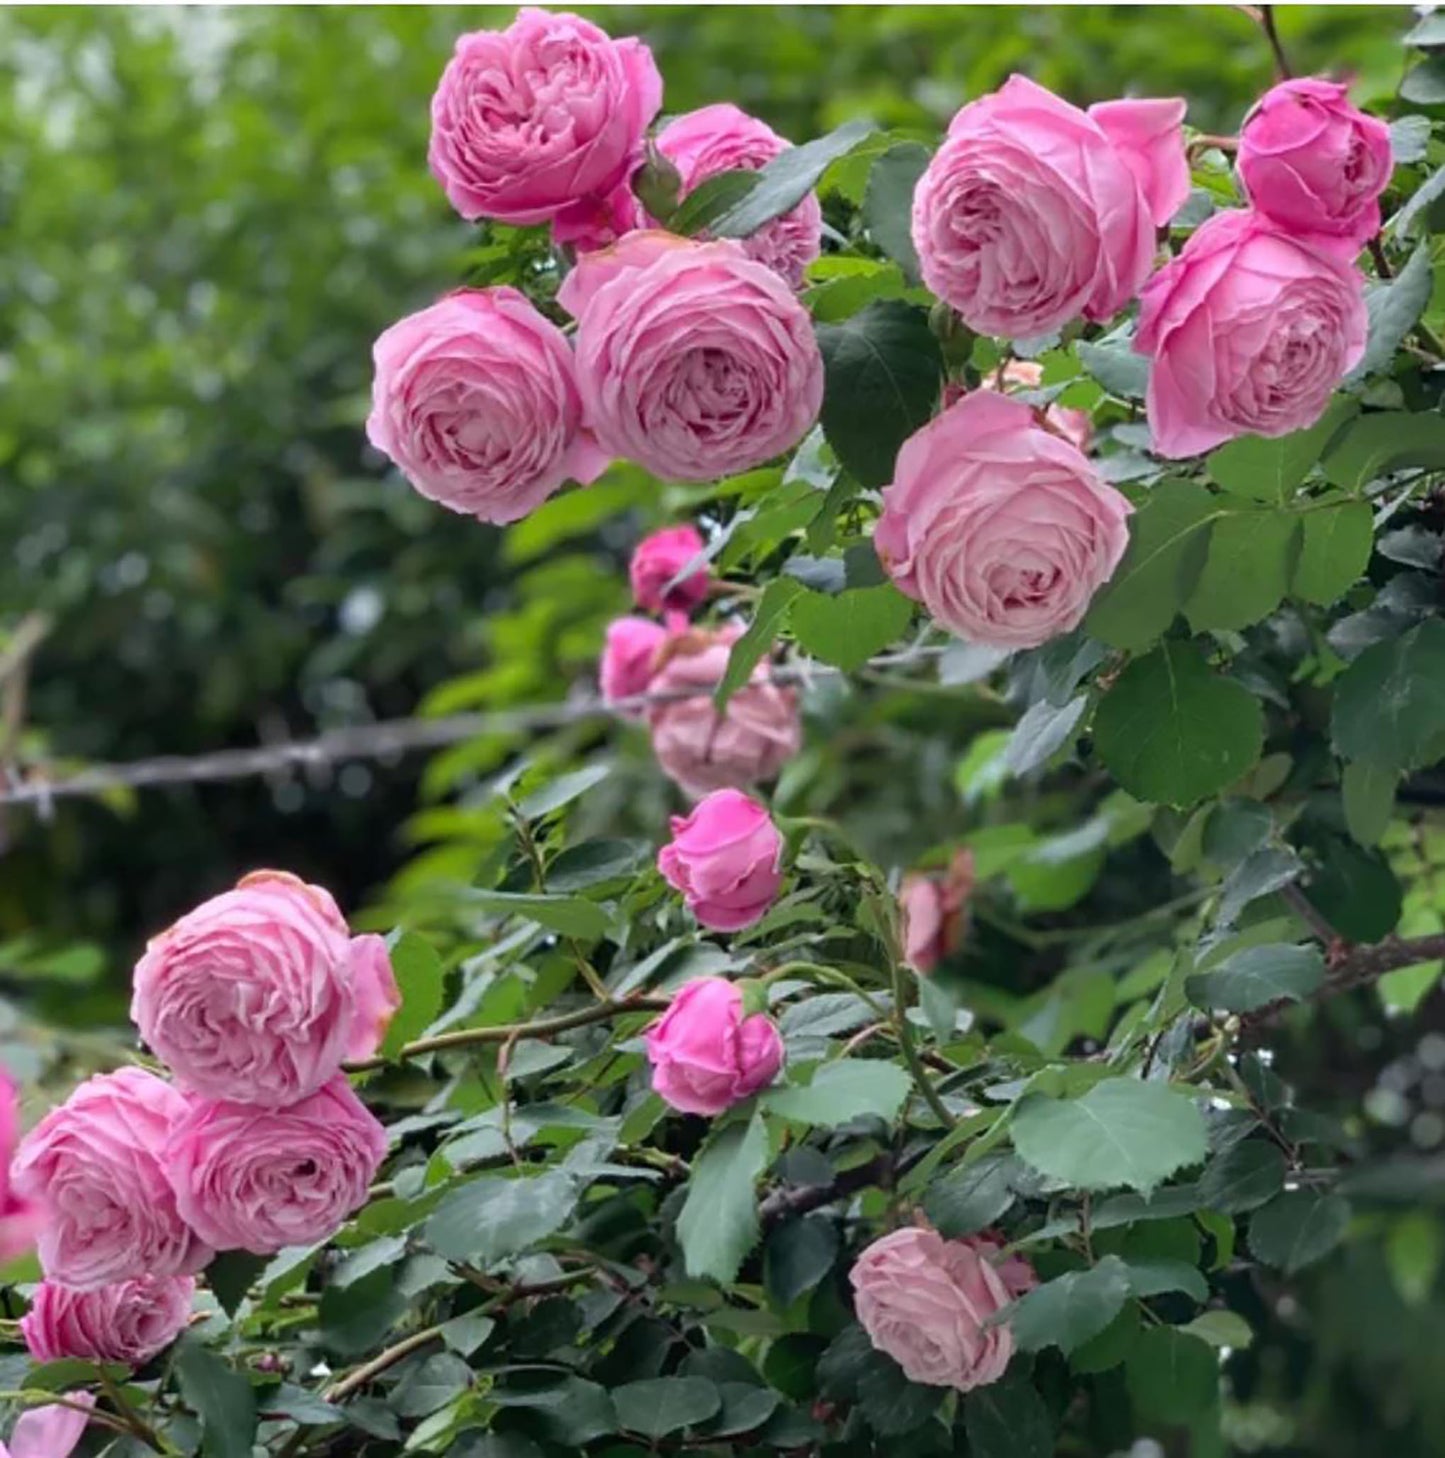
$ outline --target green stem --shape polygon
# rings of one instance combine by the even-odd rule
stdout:
[[[899,1045],[914,1082],[927,1103],[946,1130],[954,1127],[957,1121],[942,1099],[928,1075],[918,1051],[907,1016],[907,998],[901,961],[894,957],[892,964],[892,975],[894,998],[894,1024]]]

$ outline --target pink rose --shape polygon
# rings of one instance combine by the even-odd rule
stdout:
[[[629,616],[615,620],[608,626],[599,671],[600,684],[604,700],[610,705],[642,694],[649,688],[655,662],[668,633],[664,627],[647,619]],[[637,708],[623,711],[628,718],[642,718],[645,710]]]
[[[664,878],[680,893],[700,924],[717,931],[736,931],[758,922],[776,897],[781,883],[782,838],[766,808],[736,789],[719,789],[704,797],[687,817],[671,818],[672,841],[660,850],[657,865]]]
[[[552,222],[553,243],[570,247],[579,255],[612,246],[629,233],[646,226],[645,214],[633,191],[630,175],[605,195],[588,198],[569,208]]]
[[[1154,453],[1171,459],[1199,454],[1239,435],[1281,436],[1309,426],[1321,416],[1337,384],[1361,358],[1365,345],[1367,321],[1362,275],[1336,253],[1287,235],[1252,211],[1218,212],[1192,235],[1179,255],[1153,277],[1143,291],[1135,348],[1152,358],[1146,401]]]
[[[1109,579],[1127,544],[1128,499],[1101,480],[1085,457],[1072,445],[1040,426],[1024,403],[989,391],[975,391],[948,408],[908,439],[899,452],[892,485],[883,492],[884,509],[873,538],[881,559],[901,591],[923,602],[934,619],[965,640],[998,648],[1034,647],[1071,630],[1082,620],[1094,592]]]
[[[193,1099],[186,1116],[174,1127],[166,1152],[166,1167],[184,1218],[218,1250],[243,1250],[263,1255],[328,1239],[367,1198],[369,1187],[389,1147],[385,1130],[354,1093],[343,1075],[337,1075],[318,1091],[286,1109],[268,1109],[235,1102]]]
[[[94,1394],[76,1390],[65,1394],[67,1403],[76,1405],[47,1404],[23,1412],[16,1420],[9,1445],[0,1441],[0,1458],[68,1458],[79,1442],[89,1421],[89,1409],[93,1407],[96,1399]]]
[[[144,1276],[80,1292],[46,1280],[38,1288],[19,1328],[32,1357],[39,1363],[71,1358],[140,1366],[163,1350],[187,1327],[196,1284],[190,1276],[156,1277]]]
[[[912,873],[903,877],[899,897],[904,916],[904,955],[908,965],[921,974],[927,974],[962,945],[968,921],[968,904],[975,878],[974,858],[970,849],[957,852],[944,875]]]
[[[19,1135],[18,1092],[8,1073],[0,1069],[0,1263],[8,1262],[30,1250],[45,1222],[46,1214],[42,1204],[21,1197],[12,1186],[11,1163]]]
[[[653,749],[663,772],[694,797],[725,787],[741,788],[773,778],[802,745],[796,691],[771,682],[769,664],[759,662],[747,683],[729,699],[724,715],[717,714],[711,694],[723,677],[738,628],[715,633],[690,633],[673,639],[647,690],[662,699],[647,710]]]
[[[1115,101],[1082,111],[1016,74],[1000,90],[965,106],[953,120],[946,140],[919,181],[913,201],[912,234],[925,282],[978,333],[1017,339],[1048,334],[1081,314],[1094,321],[1109,318],[1133,297],[1153,265],[1156,228],[1167,222],[1189,193],[1189,176],[1181,130],[1185,106],[1180,100]]]
[[[484,217],[520,225],[544,223],[611,192],[640,160],[644,133],[661,106],[662,83],[647,45],[632,37],[615,42],[601,30],[575,15],[524,8],[505,31],[475,31],[459,38],[432,101],[428,165],[458,212],[469,221]]]
[[[719,103],[679,116],[658,134],[656,148],[676,166],[682,178],[682,197],[705,180],[723,171],[758,170],[793,145],[760,120],[729,103]],[[821,253],[822,211],[816,195],[810,192],[794,209],[768,223],[742,242],[748,255],[775,271],[795,289],[802,285],[806,269]]]
[[[673,582],[688,564],[704,552],[706,543],[694,525],[686,524],[656,532],[643,539],[634,550],[629,567],[629,578],[634,599],[638,606],[649,612],[679,611],[688,614],[708,596],[710,585],[709,573],[705,564]]]
[[[994,1243],[985,1239],[946,1240],[930,1228],[905,1227],[881,1238],[865,1248],[850,1273],[857,1315],[873,1346],[894,1359],[912,1382],[967,1391],[999,1380],[1008,1364],[1015,1345],[1007,1323],[988,1324],[1011,1300],[1013,1294],[993,1263]]]
[[[364,1059],[374,1054],[400,1001],[384,941],[375,935],[352,937],[330,893],[281,871],[258,871],[243,878],[235,889],[208,900],[152,940],[135,970],[131,1014],[147,1043],[187,1089],[213,1098],[232,1098],[266,1106],[285,1106],[313,1092],[336,1073],[344,1059]]]
[[[1042,408],[1043,423],[1083,452],[1087,452],[1092,439],[1092,418],[1088,411],[1050,404]],[[1036,390],[1042,387],[1043,369],[1037,362],[1015,359],[1007,362],[1001,371],[986,376],[980,388],[1001,390],[1006,386],[1015,385],[1024,390]]]
[[[572,351],[562,333],[515,288],[498,287],[484,290],[459,290],[390,326],[376,341],[372,409],[367,422],[368,440],[394,462],[419,493],[453,511],[498,525],[523,518],[570,479],[590,484],[608,463],[582,425],[582,401],[576,383]]]
[[[162,1153],[173,1123],[185,1113],[185,1098],[167,1083],[142,1069],[131,1067],[90,1078],[39,1123],[21,1143],[13,1169],[14,1188],[23,1197],[42,1202],[50,1213],[37,1241],[40,1260],[48,1278],[83,1290],[146,1275],[161,1277],[194,1273],[206,1264],[212,1253],[182,1219],[162,1165]]]
[[[562,284],[557,300],[577,318],[577,374],[588,426],[608,454],[633,460],[667,481],[706,481],[752,469],[796,445],[814,424],[822,399],[824,368],[807,312],[781,278],[731,242],[697,243],[658,233],[633,233],[613,248],[584,256]]]
[[[720,977],[702,977],[684,985],[665,1014],[646,1033],[647,1054],[652,1065],[652,1088],[675,1110],[714,1116],[770,1085],[783,1063],[783,1044],[774,1023],[764,1014],[743,1015],[743,995],[737,986]]]
[[[1249,114],[1240,134],[1237,167],[1253,208],[1289,233],[1339,238],[1351,254],[1380,229],[1379,197],[1389,183],[1393,164],[1388,126],[1349,104],[1346,86],[1313,77],[1284,81],[1267,92]]]

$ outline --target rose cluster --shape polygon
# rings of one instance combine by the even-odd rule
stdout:
[[[374,935],[353,936],[330,894],[287,873],[262,870],[198,907],[151,941],[135,970],[132,1015],[148,1045],[171,1068],[174,1083],[136,1066],[93,1077],[41,1121],[20,1144],[13,1166],[14,1193],[46,1211],[37,1246],[45,1277],[21,1326],[28,1346],[39,1361],[68,1356],[140,1364],[167,1345],[188,1321],[196,1275],[217,1251],[240,1250],[263,1255],[328,1238],[362,1202],[387,1149],[385,1131],[350,1089],[341,1064],[374,1054],[400,1001],[384,942]]]

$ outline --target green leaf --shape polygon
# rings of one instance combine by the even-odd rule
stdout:
[[[917,182],[928,166],[931,153],[920,143],[904,142],[888,148],[873,164],[869,171],[863,206],[863,219],[869,235],[882,252],[900,265],[911,282],[917,283],[920,277],[919,264],[911,235],[912,201]]]
[[[789,626],[795,638],[810,655],[828,664],[851,672],[899,638],[913,617],[914,604],[890,583],[875,587],[849,589],[834,595],[808,591],[795,597],[789,610]]]
[[[1169,479],[1155,487],[1143,505],[1129,519],[1129,546],[1109,583],[1094,598],[1085,626],[1089,634],[1115,647],[1132,650],[1144,648],[1167,629],[1196,584],[1207,555],[1209,533],[1221,513],[1215,498],[1196,482]]]
[[[1217,1348],[1245,1350],[1253,1343],[1253,1332],[1246,1320],[1235,1312],[1227,1309],[1212,1309],[1201,1314],[1179,1329]]]
[[[500,915],[521,916],[562,935],[593,939],[603,936],[610,926],[609,916],[603,907],[592,901],[572,897],[479,890],[470,893],[468,899],[471,904]]]
[[[790,1306],[800,1295],[816,1286],[831,1269],[838,1252],[840,1242],[836,1225],[825,1216],[811,1215],[781,1223],[769,1234],[764,1247],[764,1282],[771,1296],[782,1307]]]
[[[1273,944],[1249,947],[1233,954],[1214,969],[1187,977],[1185,991],[1194,1006],[1244,1014],[1282,999],[1298,1001],[1309,996],[1323,984],[1325,969],[1319,950],[1312,946]]]
[[[1254,1212],[1249,1223],[1248,1240],[1250,1249],[1258,1259],[1291,1275],[1324,1256],[1338,1244],[1346,1232],[1351,1216],[1351,1206],[1343,1196],[1302,1189],[1283,1193]]]
[[[1004,762],[1009,772],[1021,777],[1045,766],[1057,751],[1077,737],[1077,730],[1088,704],[1087,695],[1079,695],[1061,707],[1056,707],[1043,698],[1029,707],[1015,727],[1004,752]]]
[[[1347,426],[1326,451],[1321,463],[1327,480],[1354,492],[1368,485],[1380,476],[1409,467],[1445,468],[1445,415],[1388,411],[1362,415]]]
[[[1094,720],[1096,752],[1124,789],[1139,799],[1185,807],[1220,790],[1245,773],[1258,761],[1263,743],[1263,711],[1259,702],[1242,683],[1213,674],[1196,647],[1175,640],[1130,663],[1098,706]]]
[[[466,1363],[453,1353],[443,1352],[429,1357],[407,1371],[406,1375],[391,1396],[389,1405],[400,1415],[414,1418],[427,1417],[468,1390],[471,1384],[471,1372]]]
[[[1126,1262],[1129,1292],[1135,1297],[1142,1299],[1163,1293],[1183,1292],[1202,1304],[1208,1297],[1208,1286],[1202,1273],[1193,1265],[1182,1259],[1164,1257],[1145,1259],[1131,1258]]]
[[[688,1276],[708,1277],[724,1285],[734,1280],[742,1262],[758,1239],[759,1227],[754,1186],[768,1159],[768,1141],[762,1118],[756,1113],[746,1125],[732,1124],[715,1135],[693,1162],[685,1202],[677,1222],[677,1234],[683,1250]]]
[[[1021,1373],[1010,1372],[997,1382],[975,1389],[963,1398],[963,1417],[971,1458],[1053,1458],[1055,1447],[1053,1428],[1045,1401]]]
[[[939,398],[944,366],[939,346],[921,309],[899,300],[876,300],[842,323],[815,326],[825,369],[825,394],[820,418],[826,439],[844,468],[864,487],[878,487],[891,482],[897,453],[904,441],[929,421]]]
[[[1022,1351],[1036,1351],[1047,1345],[1057,1345],[1066,1355],[1102,1331],[1113,1319],[1130,1295],[1129,1270],[1117,1256],[1107,1254],[1092,1268],[1068,1272],[1046,1282],[1024,1295],[1011,1309],[1007,1319],[1017,1344]]]
[[[770,650],[793,600],[805,591],[801,583],[790,577],[776,577],[767,583],[755,607],[752,619],[745,631],[732,646],[723,676],[714,694],[714,702],[718,713],[722,713],[733,694],[743,687],[758,664]]]
[[[1248,1212],[1268,1202],[1283,1190],[1285,1163],[1282,1153],[1274,1143],[1262,1139],[1254,1138],[1244,1140],[1219,1153],[1206,1165],[1199,1182],[1199,1199],[1202,1206],[1231,1215]]]
[[[1320,458],[1325,447],[1360,406],[1348,397],[1336,397],[1314,425],[1281,437],[1243,436],[1220,447],[1208,456],[1206,464],[1214,481],[1237,495],[1272,504],[1286,504]]]
[[[1367,502],[1359,501],[1342,501],[1330,506],[1313,508],[1303,515],[1303,536],[1291,583],[1291,592],[1303,600],[1324,606],[1332,605],[1359,579],[1368,565],[1373,546],[1373,514]]]
[[[1023,1171],[1020,1162],[1012,1155],[995,1153],[981,1157],[970,1164],[957,1166],[930,1183],[924,1194],[923,1207],[928,1218],[945,1238],[956,1238],[972,1234],[993,1224],[1011,1207],[1015,1199],[1013,1182]]]
[[[1370,375],[1387,372],[1391,369],[1400,346],[1420,319],[1430,301],[1433,285],[1433,273],[1428,242],[1422,242],[1405,265],[1393,279],[1377,281],[1367,290],[1368,332],[1365,352],[1360,362],[1344,381],[1346,387],[1361,382]]]
[[[610,772],[609,766],[594,764],[554,777],[524,797],[516,806],[517,813],[527,820],[540,819],[573,802],[606,778]]]
[[[1218,1356],[1210,1345],[1180,1328],[1161,1326],[1144,1330],[1131,1351],[1126,1364],[1126,1378],[1132,1399],[1142,1413],[1171,1425],[1178,1425],[1210,1408],[1217,1401],[1219,1376]]]
[[[683,237],[694,237],[709,230],[718,220],[749,197],[760,186],[760,173],[755,170],[730,170],[717,173],[703,180],[686,194],[668,221],[668,231]]]
[[[1074,347],[1083,369],[1111,394],[1124,400],[1142,400],[1147,392],[1149,359],[1133,350],[1131,337],[1094,343],[1080,342]]]
[[[133,1373],[127,1365],[115,1363],[99,1363],[79,1358],[61,1358],[32,1366],[25,1375],[24,1389],[41,1392],[60,1392],[70,1388],[93,1384],[103,1379],[117,1383],[125,1383]]]
[[[921,1427],[937,1409],[944,1395],[941,1388],[912,1383],[893,1360],[876,1351],[858,1381],[858,1399],[865,1419],[876,1432],[884,1436],[900,1436]]]
[[[1437,13],[1430,13],[1421,18],[1417,23],[1403,38],[1402,43],[1408,46],[1420,48],[1429,48],[1445,45],[1445,14]]]
[[[627,839],[602,839],[588,841],[566,848],[547,866],[546,881],[552,892],[569,894],[628,877],[653,859],[654,853],[647,841]]]
[[[612,1389],[611,1395],[619,1427],[655,1440],[705,1421],[719,1412],[722,1402],[716,1383],[704,1378],[679,1376],[649,1379],[627,1383]]]
[[[1445,59],[1431,55],[1407,73],[1400,85],[1399,94],[1402,99],[1413,104],[1432,106],[1445,104]]]
[[[775,1088],[762,1095],[762,1103],[769,1112],[793,1121],[820,1127],[836,1127],[852,1119],[870,1115],[890,1121],[897,1115],[911,1090],[911,1082],[906,1072],[893,1061],[844,1058],[820,1066],[809,1086]]]
[[[722,1381],[717,1384],[722,1407],[717,1415],[700,1426],[697,1431],[697,1436],[712,1439],[752,1432],[765,1424],[782,1403],[779,1393],[750,1381]]]
[[[1206,1152],[1205,1126],[1195,1101],[1165,1084],[1111,1077],[1099,1083],[1079,1098],[1060,1100],[1034,1095],[1023,1100],[1012,1120],[1013,1143],[1019,1155],[1040,1172],[1083,1189],[1097,1190],[1122,1185],[1148,1193],[1179,1168],[1202,1161]]]
[[[444,993],[445,975],[440,957],[427,939],[411,932],[403,932],[390,947],[391,964],[401,996],[401,1004],[391,1021],[380,1050],[381,1056],[393,1060],[405,1044],[414,1040],[435,1020],[441,1008]]]
[[[490,1177],[472,1180],[455,1189],[439,1204],[425,1223],[424,1238],[439,1256],[485,1268],[527,1248],[558,1230],[570,1218],[578,1196],[577,1182],[564,1170],[554,1169],[533,1177],[504,1178]]]
[[[750,236],[770,221],[792,210],[812,191],[830,164],[850,151],[875,129],[867,120],[852,120],[823,137],[783,151],[757,173],[758,183],[739,201],[711,223],[709,231],[716,237],[743,238]]]
[[[1426,764],[1437,754],[1440,737],[1445,730],[1445,622],[1431,618],[1394,639],[1371,646],[1354,659],[1336,681],[1332,720],[1333,745],[1342,758],[1366,762],[1380,769],[1398,773]]]
[[[1413,231],[1416,220],[1423,217],[1428,231],[1438,231],[1441,221],[1441,210],[1438,205],[1445,192],[1445,168],[1437,168],[1406,202],[1391,223],[1391,228],[1400,237],[1408,236]],[[1429,131],[1427,127],[1426,140],[1428,146]]]
[[[226,1251],[217,1255],[205,1269],[205,1281],[228,1317],[233,1317],[253,1284],[270,1261],[270,1256],[258,1256],[242,1251]]]
[[[202,1458],[250,1458],[257,1425],[257,1414],[254,1392],[248,1380],[218,1356],[188,1337],[177,1346],[174,1357],[174,1369],[182,1397],[202,1422]]]
[[[1184,604],[1184,613],[1195,631],[1245,628],[1265,618],[1278,606],[1286,591],[1300,551],[1301,525],[1298,517],[1285,511],[1238,511],[1222,516],[1213,526],[1205,562],[1194,588]]]
[[[397,1286],[395,1266],[383,1266],[348,1285],[328,1285],[322,1293],[318,1314],[323,1343],[329,1351],[344,1357],[358,1355],[380,1345],[408,1305],[408,1296]]]

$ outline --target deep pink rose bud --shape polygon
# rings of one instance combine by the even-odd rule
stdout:
[[[711,695],[726,669],[732,645],[742,630],[728,629],[714,633],[693,632],[671,639],[648,688],[658,699],[647,710],[653,749],[662,770],[683,789],[696,797],[719,788],[743,788],[775,777],[786,762],[797,754],[802,740],[796,691],[772,682],[768,663],[757,664],[748,682],[731,697],[722,716],[716,710]]]
[[[1154,453],[1171,459],[1199,454],[1240,435],[1282,436],[1310,426],[1321,417],[1335,388],[1363,355],[1368,322],[1361,274],[1338,250],[1289,235],[1254,211],[1219,212],[1195,231],[1178,256],[1151,279],[1143,291],[1134,349],[1151,357],[1146,406]]]
[[[1103,481],[1078,449],[1038,423],[1031,408],[1017,400],[982,389],[966,395],[910,437],[898,453],[893,484],[883,492],[884,511],[875,529],[874,544],[885,567],[900,590],[923,603],[935,621],[966,641],[998,648],[1034,647],[1074,629],[1084,616],[1094,593],[1108,580],[1127,546],[1128,499]]]
[[[697,529],[689,524],[659,531],[643,539],[634,550],[629,567],[629,578],[634,600],[641,609],[658,614],[668,610],[689,613],[708,596],[710,581],[706,565],[700,566],[674,582],[687,566],[705,550],[705,543]]]
[[[525,517],[570,479],[590,484],[608,464],[582,423],[582,406],[571,347],[559,329],[515,288],[497,287],[483,290],[460,289],[384,330],[373,347],[375,371],[367,435],[372,445],[390,458],[419,494],[455,512],[497,525]]]
[[[288,1108],[268,1109],[233,1102],[193,1099],[185,1117],[174,1127],[166,1151],[166,1167],[184,1218],[217,1250],[243,1250],[262,1255],[328,1239],[367,1198],[369,1187],[388,1149],[385,1130],[352,1091],[344,1075],[338,1075],[316,1092]]]
[[[615,620],[608,626],[599,671],[600,684],[604,700],[611,704],[643,694],[648,689],[660,650],[667,637],[666,628],[650,620],[629,616]],[[645,710],[637,708],[624,711],[629,718],[642,718]]]
[[[374,1054],[400,1001],[384,941],[374,934],[352,937],[330,893],[281,871],[259,871],[243,877],[235,889],[208,900],[152,940],[135,970],[131,1014],[147,1044],[169,1065],[184,1088],[214,1098],[231,1098],[268,1107],[290,1104],[315,1091],[336,1073],[344,1059],[363,1059]]]
[[[33,1296],[29,1313],[20,1323],[21,1333],[33,1358],[40,1363],[69,1358],[140,1366],[163,1350],[185,1329],[190,1316],[196,1283],[190,1276],[157,1277],[145,1276],[80,1292],[46,1280]]]
[[[18,1093],[9,1075],[0,1069],[0,1263],[8,1262],[30,1250],[45,1222],[45,1211],[40,1203],[21,1197],[12,1187],[11,1164],[19,1135]]]
[[[875,1241],[862,1252],[850,1273],[857,1315],[873,1346],[894,1359],[912,1382],[967,1391],[1000,1379],[1013,1353],[1014,1343],[1007,1322],[989,1326],[989,1321],[1015,1297],[994,1262],[998,1248],[991,1239],[946,1240],[930,1228],[905,1227]],[[1023,1274],[1013,1270],[1016,1284]]]
[[[96,1395],[80,1390],[64,1393],[68,1405],[48,1404],[24,1411],[16,1420],[8,1446],[0,1441],[0,1458],[68,1458],[80,1441],[89,1422],[89,1409],[95,1405]]]
[[[1181,100],[1133,100],[1104,103],[1084,112],[1017,74],[1000,89],[963,107],[916,187],[912,211],[912,235],[925,283],[978,333],[1015,339],[1049,334],[1080,315],[1096,321],[1112,317],[1133,297],[1154,264],[1156,228],[1168,222],[1189,193],[1189,177],[1181,126],[1185,108]]]
[[[737,931],[758,921],[775,899],[781,883],[782,838],[766,808],[736,789],[722,789],[705,796],[687,817],[672,817],[672,841],[659,852],[657,867],[670,884],[681,893],[700,924],[716,931]]]
[[[824,392],[822,360],[807,311],[784,281],[732,241],[695,242],[655,231],[630,234],[614,247],[583,256],[558,290],[558,302],[577,318],[577,376],[587,424],[605,453],[634,461],[662,480],[707,481],[753,469],[797,445],[815,422]]]
[[[1346,86],[1314,77],[1284,81],[1270,90],[1252,109],[1241,131],[1237,159],[1239,173],[1253,208],[1289,233],[1335,239],[1351,255],[1381,228],[1379,198],[1391,179],[1392,157],[1388,126],[1350,105]]]
[[[974,859],[971,850],[964,849],[956,854],[944,875],[911,873],[903,878],[899,896],[904,915],[904,952],[907,963],[918,973],[927,974],[962,946],[968,923],[968,905],[975,879]]]
[[[185,1098],[167,1082],[133,1066],[93,1077],[78,1087],[64,1104],[47,1115],[21,1143],[13,1168],[14,1187],[21,1197],[43,1203],[49,1215],[36,1244],[46,1276],[67,1286],[86,1290],[142,1276],[163,1277],[197,1272],[213,1254],[181,1217],[161,1160],[173,1124],[186,1113]]]
[[[646,1033],[646,1044],[653,1071],[652,1087],[674,1110],[714,1116],[768,1086],[782,1067],[784,1052],[781,1038],[773,1021],[762,1012],[744,1017],[742,990],[722,977],[703,977],[684,985],[665,1014]]]
[[[684,197],[705,180],[723,171],[759,170],[793,145],[761,120],[751,116],[730,103],[719,103],[679,116],[658,134],[656,148],[679,169]],[[807,267],[821,252],[822,210],[815,193],[809,192],[795,207],[741,241],[747,254],[775,271],[796,289],[802,285]]]
[[[507,29],[461,35],[431,103],[432,128],[427,163],[459,214],[469,220],[486,217],[521,226],[551,221],[572,208],[586,209],[624,182],[641,159],[644,133],[661,106],[662,84],[649,48],[635,37],[614,41],[598,27],[574,15],[524,8]]]

